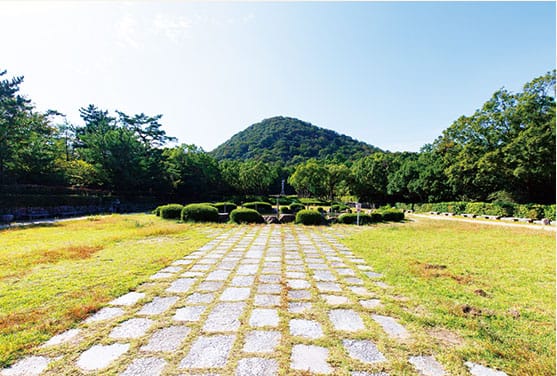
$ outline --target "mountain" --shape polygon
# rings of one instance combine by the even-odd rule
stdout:
[[[219,160],[226,159],[237,159],[241,160],[252,159],[261,160],[265,162],[280,162],[290,165],[296,164],[311,158],[324,159],[328,158],[342,161],[354,159],[382,150],[376,147],[327,129],[321,128],[295,118],[278,116],[270,118],[257,123],[238,133],[209,153]]]

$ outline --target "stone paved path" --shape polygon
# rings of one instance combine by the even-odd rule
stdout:
[[[374,271],[337,240],[341,229],[269,225],[238,227],[227,230],[193,253],[154,274],[149,282],[142,285],[135,291],[119,297],[75,328],[54,337],[28,357],[2,371],[0,375],[88,375],[92,374],[138,376],[173,375],[222,375],[255,376],[325,374],[360,376],[413,375],[437,376],[449,374],[443,364],[424,348],[419,354],[411,344],[415,333],[404,326],[399,318],[382,315],[382,303],[378,293],[390,288],[381,280],[382,274]],[[473,375],[506,375],[500,372],[468,361],[465,368]]]

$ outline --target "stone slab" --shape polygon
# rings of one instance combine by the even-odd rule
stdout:
[[[156,297],[149,303],[145,304],[142,308],[138,313],[140,315],[156,315],[160,314],[164,312],[174,305],[177,301],[179,297],[173,296],[171,297]]]
[[[378,323],[383,329],[389,337],[402,339],[407,338],[410,336],[407,330],[393,318],[391,317],[379,315],[372,315],[372,319]]]
[[[281,333],[278,331],[273,331],[255,330],[250,332],[246,335],[245,342],[243,349],[244,352],[253,353],[272,353],[281,340]]]
[[[321,295],[322,298],[330,305],[343,305],[348,304],[351,302],[350,301],[347,297],[343,296],[335,295]]]
[[[172,278],[175,275],[172,273],[168,273],[158,272],[151,276],[150,275],[150,279],[155,280]]]
[[[196,281],[196,279],[192,278],[180,278],[173,282],[172,283],[166,290],[167,292],[176,293],[180,293],[187,292],[192,286]]]
[[[273,376],[278,374],[278,363],[275,359],[257,358],[246,358],[244,359],[240,359],[236,370],[236,376]]]
[[[336,278],[330,271],[324,270],[316,270],[313,275],[313,277],[316,281],[323,282],[332,282],[337,280],[337,276]]]
[[[258,308],[253,310],[249,320],[249,325],[252,327],[262,327],[269,326],[274,327],[278,326],[279,320],[278,311],[275,309],[268,309]]]
[[[155,351],[170,352],[175,351],[179,348],[181,344],[190,332],[191,328],[184,326],[173,326],[161,329],[160,329],[154,333],[147,344],[141,347],[140,351]]]
[[[221,289],[223,285],[223,282],[215,281],[203,281],[205,282],[201,282],[197,288],[197,291],[208,292],[212,292],[217,291]]]
[[[79,334],[83,331],[80,329],[71,329],[59,334],[54,336],[41,347],[45,347],[54,346],[66,343],[72,342],[74,343],[78,341],[78,338]]]
[[[263,283],[276,283],[276,284],[280,283],[281,278],[280,275],[260,275],[259,277],[259,281]]]
[[[298,313],[303,313],[312,309],[312,303],[308,302],[292,302],[288,304],[288,312],[293,313],[300,314]]]
[[[306,290],[290,290],[292,291],[288,291],[288,299],[293,300],[309,300],[311,299],[311,295],[310,291]]]
[[[273,307],[280,306],[280,304],[281,300],[279,295],[256,295],[254,301],[254,305],[260,307]]]
[[[194,293],[190,295],[186,298],[186,303],[191,304],[206,304],[210,303],[214,300],[215,296],[215,293]]]
[[[110,332],[109,337],[115,339],[126,339],[137,338],[142,337],[151,326],[154,322],[152,320],[144,318],[133,318],[123,322],[116,327]]]
[[[468,368],[470,372],[473,376],[507,376],[506,372],[496,370],[476,363],[471,362],[467,361],[469,362],[465,362],[465,364]]]
[[[30,356],[22,359],[15,363],[11,367],[0,371],[0,375],[5,376],[39,376],[48,366],[51,360],[50,358],[41,356]]]
[[[447,374],[441,364],[437,362],[433,356],[413,356],[409,357],[409,361],[416,369],[421,375],[428,376],[443,376]]]
[[[249,298],[251,289],[250,288],[240,287],[229,287],[224,290],[220,298],[220,301],[243,301],[248,299]]]
[[[344,281],[350,285],[363,285],[363,280],[359,278],[353,277],[346,277]]]
[[[340,286],[336,283],[330,282],[318,282],[316,283],[317,289],[321,292],[341,292],[342,290]]]
[[[309,339],[317,339],[323,337],[323,331],[320,323],[316,321],[311,320],[299,319],[293,319],[289,321],[290,334],[293,336],[297,336]]]
[[[124,314],[124,310],[120,308],[114,307],[105,307],[100,310],[85,320],[85,323],[90,323],[108,320],[114,318],[121,316]]]
[[[307,289],[311,287],[311,286],[309,282],[305,280],[295,279],[288,279],[287,282],[288,287],[292,289]]]
[[[157,376],[161,375],[163,370],[167,363],[164,359],[157,358],[153,357],[147,357],[145,358],[139,358],[134,360],[123,373],[120,374],[120,376]]]
[[[130,346],[129,344],[124,344],[117,343],[110,345],[96,345],[91,347],[80,355],[76,363],[78,367],[85,371],[96,371],[107,367],[114,361],[127,352]]]
[[[145,294],[144,293],[134,292],[130,292],[126,294],[125,294],[114,300],[109,303],[110,305],[125,306],[132,306],[140,300],[144,298]]]
[[[180,363],[179,367],[188,369],[209,368],[221,368],[225,366],[229,356],[235,339],[235,335],[219,335],[217,336],[201,336],[194,342],[188,354]]]
[[[227,279],[231,272],[230,270],[216,270],[208,274],[205,280],[208,281],[224,281]]]
[[[374,296],[374,294],[372,293],[364,287],[360,286],[350,286],[349,288],[353,293],[357,295],[369,297]]]
[[[176,273],[182,271],[182,268],[179,266],[169,266],[165,268],[160,270],[159,273]]]
[[[175,315],[173,316],[173,320],[178,321],[194,322],[199,320],[201,316],[206,309],[206,306],[188,306],[177,309]]]
[[[204,275],[205,274],[204,272],[194,271],[187,271],[183,273],[182,272],[181,277],[184,277],[189,278],[194,277],[200,277]]]
[[[237,331],[240,325],[239,317],[241,316],[245,307],[245,302],[232,302],[228,303],[219,303],[209,315],[203,327],[204,332],[224,332]]]
[[[374,272],[368,271],[363,273],[370,278],[382,278],[384,275],[381,273]]]
[[[295,345],[292,350],[291,361],[291,368],[295,370],[307,371],[319,374],[332,374],[334,369],[326,362],[329,354],[329,350],[323,347],[308,345]]]
[[[274,284],[263,284],[259,285],[257,289],[257,293],[264,294],[280,294],[281,290],[281,286],[280,284],[276,284],[272,283]]]
[[[348,352],[349,356],[362,362],[370,364],[375,363],[387,361],[386,360],[385,356],[379,351],[374,343],[368,340],[361,340],[343,339],[343,345],[347,352]]]
[[[341,331],[348,331],[352,332],[362,330],[366,329],[365,328],[363,321],[357,312],[353,310],[349,309],[336,309],[329,311],[328,315],[335,329]]]
[[[237,276],[232,279],[232,280],[230,284],[231,286],[238,287],[249,287],[253,285],[255,277],[253,276]]]
[[[369,299],[365,300],[360,300],[359,303],[360,303],[362,307],[369,309],[377,308],[378,307],[382,306],[382,304],[380,300],[378,299]]]

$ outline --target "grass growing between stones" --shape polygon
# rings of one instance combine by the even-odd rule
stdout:
[[[410,329],[424,330],[437,343],[431,343],[426,339],[417,344],[426,351],[433,347],[439,354],[438,359],[446,365],[457,361],[458,367],[447,371],[459,374],[464,361],[471,361],[506,371],[510,375],[555,375],[555,233],[517,228],[484,226],[476,224],[421,219],[401,225],[380,225],[349,236],[342,241],[357,255],[365,259],[376,271],[384,273],[384,281],[392,287],[384,291],[382,313],[398,317],[400,322]]]
[[[150,215],[115,215],[95,217],[43,226],[9,229],[0,232],[1,245],[0,254],[0,369],[7,366],[28,349],[45,341],[53,335],[71,327],[115,297],[134,289],[156,271],[169,264],[174,260],[188,254],[207,241],[207,226],[181,224],[171,221],[165,221]]]

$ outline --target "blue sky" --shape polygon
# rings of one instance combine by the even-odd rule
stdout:
[[[5,2],[0,1],[1,69],[7,69],[9,76],[24,75],[23,93],[32,99],[39,110],[56,109],[66,114],[71,122],[80,124],[78,109],[92,103],[104,109],[133,113],[163,114],[162,122],[167,133],[178,138],[180,142],[196,144],[209,151],[251,124],[276,115],[292,116],[392,151],[415,151],[433,140],[459,116],[472,114],[500,87],[519,92],[524,83],[555,68],[555,2],[364,2],[198,3],[174,1],[162,2]]]

